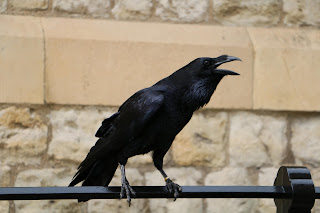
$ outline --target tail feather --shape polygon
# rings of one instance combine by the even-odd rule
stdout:
[[[85,167],[80,167],[78,171],[69,185],[70,186],[74,186],[80,182],[83,181],[82,186],[108,186],[111,181],[118,166],[118,162],[117,162],[115,157],[109,157],[109,158],[101,160],[99,160],[84,166]],[[78,202],[83,202],[88,201],[88,199],[79,199]]]

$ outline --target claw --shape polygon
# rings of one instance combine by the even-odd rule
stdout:
[[[120,195],[120,199],[124,198],[126,194],[128,205],[129,203],[129,208],[131,204],[131,196],[129,195],[132,195],[135,199],[136,195],[136,194],[132,188],[129,184],[129,183],[126,178],[122,183]]]
[[[120,164],[121,174],[121,180],[122,186],[121,184],[120,199],[121,199],[125,197],[125,193],[126,194],[128,205],[129,203],[129,208],[131,204],[131,194],[135,199],[136,195],[136,194],[130,185],[127,179],[126,180],[125,171],[125,166]]]
[[[182,190],[181,186],[180,186],[172,181],[168,178],[167,180],[166,178],[166,186],[170,194],[173,193],[174,197],[174,202],[179,196],[180,192],[182,192]]]
[[[122,184],[120,194],[120,198],[118,199],[121,199],[125,197],[125,189],[123,185]]]

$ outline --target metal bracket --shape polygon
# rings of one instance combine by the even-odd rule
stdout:
[[[285,192],[292,194],[291,198],[282,198],[274,199],[275,203],[277,207],[277,213],[310,213],[315,201],[315,189],[313,181],[311,177],[311,174],[309,169],[305,167],[288,167],[282,166],[278,171],[277,176],[274,183],[274,186],[282,186]]]

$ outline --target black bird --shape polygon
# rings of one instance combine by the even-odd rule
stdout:
[[[103,121],[95,136],[99,138],[96,143],[90,150],[83,162],[79,165],[78,170],[69,186],[73,186],[82,181],[82,186],[106,186],[110,183],[119,164],[121,171],[121,188],[120,199],[126,196],[130,207],[131,195],[135,197],[135,193],[130,185],[125,175],[125,168],[128,158],[136,155],[143,154],[153,151],[153,161],[155,166],[160,172],[165,180],[168,191],[174,194],[175,200],[179,195],[181,188],[179,185],[171,181],[163,169],[163,158],[170,147],[175,137],[191,119],[193,112],[208,103],[218,84],[225,75],[239,75],[238,73],[228,70],[216,68],[224,63],[241,59],[231,56],[223,55],[216,58],[205,57],[196,59],[167,77],[161,80],[151,87],[143,89],[137,92],[124,102],[116,113]],[[84,201],[88,200],[79,200],[79,202]]]

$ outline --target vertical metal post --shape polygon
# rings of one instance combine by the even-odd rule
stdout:
[[[308,168],[304,167],[286,167],[282,166],[278,171],[278,173],[273,186],[283,186],[285,191],[293,195],[291,197],[290,199],[279,198],[281,199],[274,199],[275,203],[277,207],[277,213],[310,213],[315,201],[315,189],[314,184],[311,177],[311,174]]]

